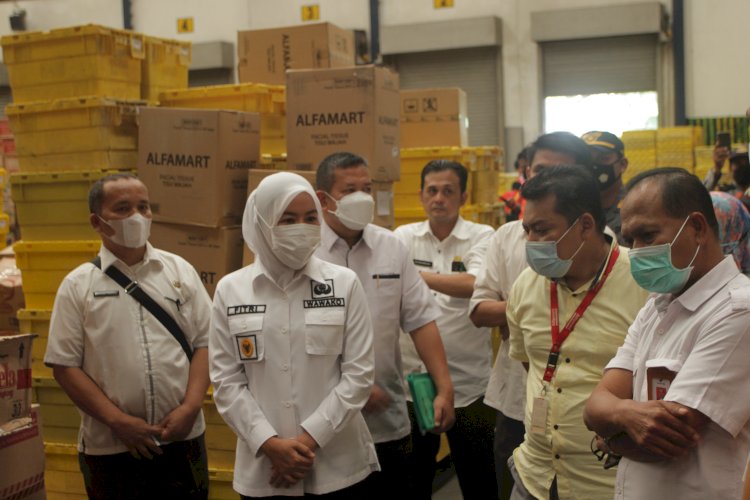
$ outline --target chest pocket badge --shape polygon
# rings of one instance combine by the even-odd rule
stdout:
[[[246,335],[240,335],[236,336],[240,359],[244,361],[258,360],[257,342],[257,338],[255,334],[248,334]]]

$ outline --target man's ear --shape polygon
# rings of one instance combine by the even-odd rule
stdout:
[[[694,212],[690,214],[690,219],[687,224],[694,229],[696,242],[701,245],[707,241],[709,237],[709,235],[712,231],[704,215],[699,212]]]
[[[322,210],[323,209],[328,209],[328,203],[329,199],[325,192],[321,190],[317,190],[316,195],[321,205]]]
[[[582,235],[584,238],[588,238],[596,232],[596,222],[593,216],[589,213],[583,213],[580,218],[579,224],[581,224],[582,230]]]
[[[461,201],[459,206],[464,206],[467,201],[468,197],[468,191],[464,191],[461,195]]]

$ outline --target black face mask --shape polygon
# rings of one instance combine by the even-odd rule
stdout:
[[[621,177],[615,174],[614,165],[620,161],[619,159],[611,164],[594,164],[592,168],[593,173],[598,182],[600,191],[603,191],[614,185]]]

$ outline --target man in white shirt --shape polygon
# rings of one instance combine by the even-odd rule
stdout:
[[[381,470],[372,474],[365,480],[368,491],[375,499],[410,489],[408,456],[411,451],[410,426],[407,410],[399,344],[400,331],[409,332],[419,354],[435,384],[438,393],[434,401],[436,434],[445,431],[454,423],[453,388],[440,335],[435,322],[441,312],[410,259],[408,249],[389,231],[371,224],[374,202],[370,193],[371,181],[366,161],[360,156],[349,153],[336,153],[322,160],[317,172],[316,181],[317,194],[323,209],[324,222],[321,227],[321,245],[315,253],[321,259],[351,268],[357,274],[364,288],[373,322],[375,366],[375,383],[363,413],[375,443]]]
[[[633,242],[630,252],[631,272],[639,285],[653,293],[630,328],[624,343],[605,369],[605,374],[586,404],[584,418],[587,426],[598,434],[597,445],[604,453],[624,456],[618,466],[615,495],[616,499],[737,499],[742,495],[742,477],[750,448],[750,368],[746,360],[750,354],[750,280],[739,272],[731,256],[724,256],[718,238],[718,226],[709,194],[696,177],[677,167],[647,171],[632,179],[622,206],[623,235]]]
[[[451,454],[464,498],[494,499],[497,495],[492,444],[494,432],[494,411],[482,402],[491,369],[492,353],[490,329],[474,327],[469,320],[467,311],[475,276],[484,258],[489,237],[493,232],[492,227],[467,221],[460,217],[459,209],[466,202],[468,171],[460,163],[446,160],[435,160],[428,163],[421,172],[421,201],[429,220],[398,227],[394,232],[409,249],[412,260],[440,306],[442,313],[437,322],[445,349],[455,393],[455,424],[447,433]],[[412,468],[417,496],[427,498],[431,496],[436,464],[435,460],[440,444],[440,436],[430,433],[422,436],[414,419],[412,402],[408,404],[412,421],[413,463]],[[425,371],[411,340],[403,335],[400,341],[404,374]]]
[[[55,379],[78,407],[82,416],[78,447],[81,467],[89,499],[126,498],[208,498],[208,474],[203,436],[205,425],[201,407],[209,384],[207,356],[210,299],[195,269],[182,258],[153,248],[147,243],[152,215],[146,185],[130,174],[115,174],[96,181],[89,194],[90,223],[102,240],[98,266],[93,263],[82,264],[65,277],[58,291],[52,312],[45,363],[52,367]],[[170,316],[184,333],[184,347],[162,322],[133,297],[139,287]],[[127,291],[106,273],[115,268],[132,282]]]
[[[508,499],[513,486],[513,480],[506,463],[516,447],[523,441],[524,429],[523,423],[526,394],[526,371],[521,362],[510,359],[507,331],[506,307],[508,295],[515,280],[527,266],[525,252],[526,235],[521,220],[503,224],[490,238],[485,260],[477,276],[469,308],[471,321],[478,327],[499,327],[503,333],[503,340],[490,376],[484,402],[497,410],[495,430],[495,464],[500,499]],[[528,180],[544,167],[575,164],[591,166],[591,155],[587,146],[581,139],[567,132],[554,132],[541,136],[528,147],[529,161],[525,176]]]

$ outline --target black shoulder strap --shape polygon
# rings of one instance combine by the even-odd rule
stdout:
[[[150,312],[171,334],[178,342],[188,358],[188,360],[192,360],[193,353],[189,344],[183,331],[170,314],[166,311],[147,294],[139,285],[137,281],[132,281],[118,269],[112,265],[103,272],[125,289],[126,293],[132,297]],[[101,258],[98,256],[90,262],[101,270]]]

